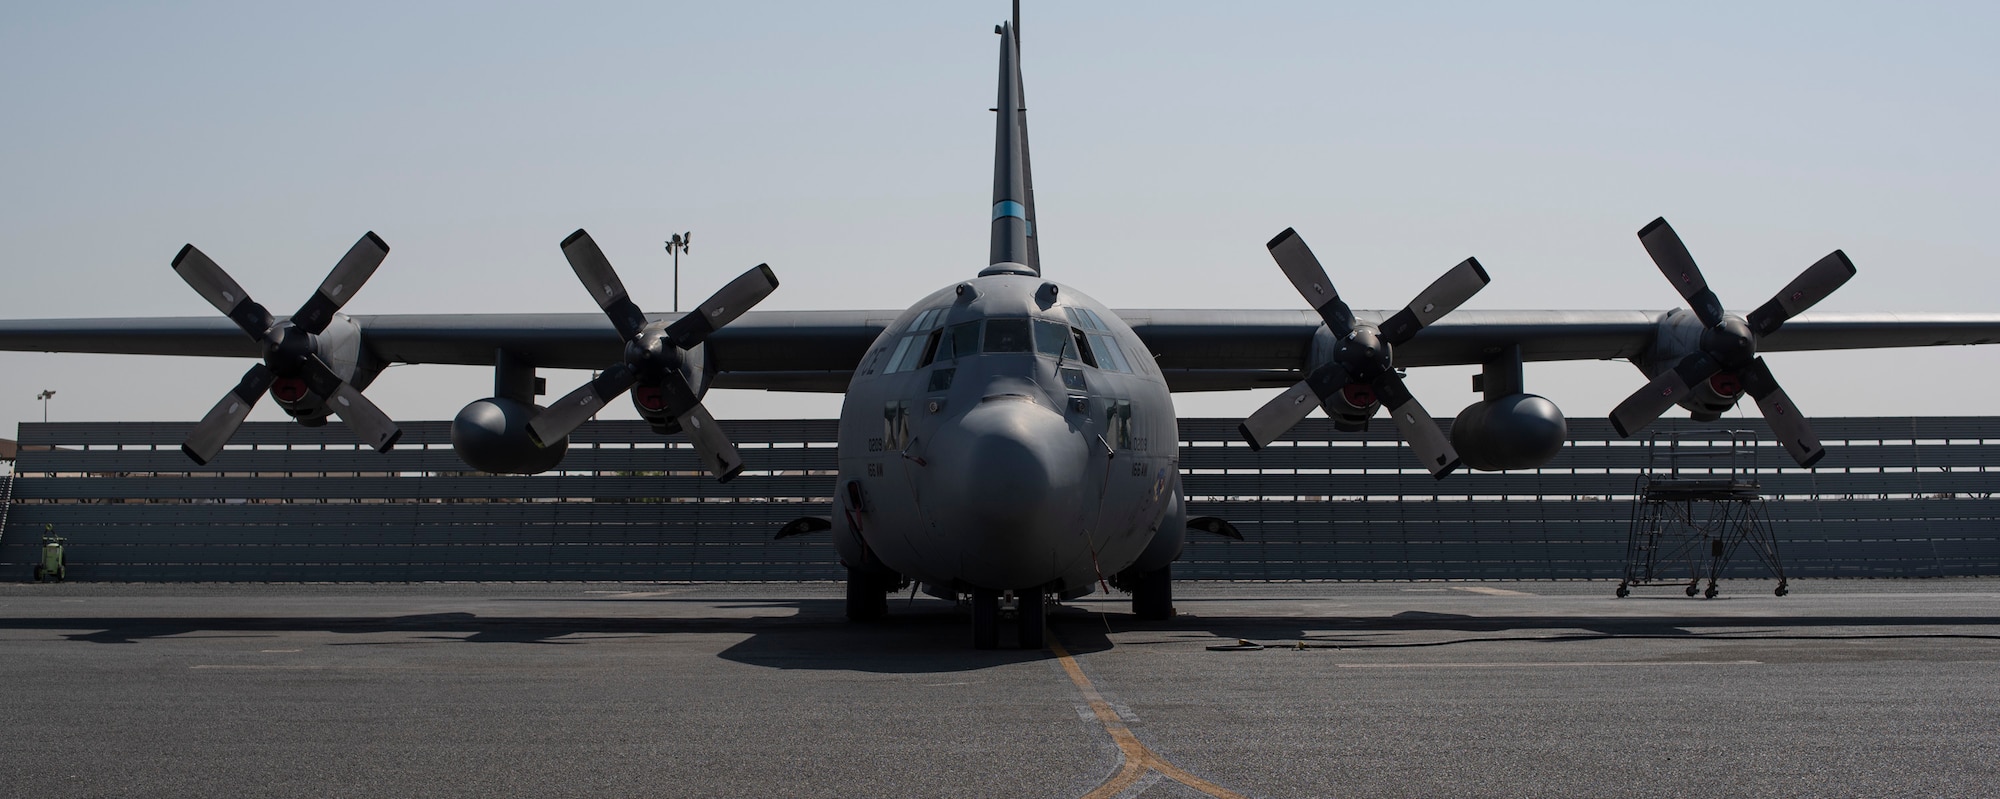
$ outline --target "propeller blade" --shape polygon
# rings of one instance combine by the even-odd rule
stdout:
[[[1301,381],[1268,402],[1239,425],[1239,431],[1253,451],[1261,450],[1286,433],[1307,417],[1319,405],[1316,395],[1309,382]]]
[[[1402,436],[1434,479],[1441,480],[1462,465],[1458,455],[1434,419],[1409,391],[1400,376],[1391,370],[1372,381],[1375,391],[1383,406],[1391,415]]]
[[[711,333],[732,321],[773,293],[779,284],[774,273],[766,264],[760,264],[737,277],[696,308],[669,326],[664,333],[674,344],[684,350],[697,346]]]
[[[561,249],[580,280],[612,322],[622,338],[628,340],[638,337],[646,322],[645,315],[630,299],[611,264],[591,237],[582,229],[578,229],[561,243]]]
[[[309,390],[327,400],[327,408],[337,416],[368,445],[379,453],[388,451],[401,437],[402,431],[388,416],[330,368],[315,354],[306,361],[303,377]]]
[[[1490,277],[1475,258],[1468,258],[1446,273],[1421,292],[1407,307],[1384,322],[1379,328],[1385,340],[1392,345],[1399,345],[1407,341],[1423,329],[1457,308],[1490,283]]]
[[[313,295],[291,318],[294,325],[315,335],[325,331],[332,318],[373,274],[386,257],[390,248],[372,230],[362,236],[339,261]]]
[[[182,446],[183,452],[197,464],[206,465],[219,453],[246,418],[259,399],[268,391],[277,377],[264,363],[257,363],[247,371],[237,386],[222,398],[193,428]]]
[[[1690,395],[1692,387],[1720,371],[1720,364],[1705,353],[1697,352],[1686,356],[1672,368],[1663,371],[1612,410],[1610,420],[1619,435],[1628,438],[1646,427],[1677,402]]]
[[[247,294],[222,268],[191,244],[186,244],[172,262],[172,266],[179,275],[206,300],[231,319],[255,340],[262,341],[275,319],[263,306],[250,299]]]
[[[546,447],[552,442],[559,441],[597,413],[610,401],[631,388],[636,382],[636,373],[628,366],[621,363],[607,369],[597,377],[541,411],[528,425],[528,432],[537,445]]]
[[[683,431],[687,433],[703,465],[721,482],[727,482],[737,476],[745,467],[736,448],[713,418],[701,404],[697,403],[688,411],[679,416],[678,421]]]
[[[366,444],[379,453],[388,451],[399,441],[402,432],[395,422],[349,383],[342,382],[328,400],[328,407]]]
[[[1704,325],[1710,328],[1720,324],[1723,318],[1723,309],[1720,300],[1709,288],[1702,274],[1679,237],[1662,216],[1639,230],[1638,235],[1647,251],[1663,274],[1670,280]]]
[[[1324,269],[1307,246],[1291,227],[1267,243],[1267,248],[1282,270],[1300,293],[1319,314],[1336,337],[1345,336],[1353,330],[1354,319],[1351,309],[1339,297]]]
[[[1776,330],[1785,322],[1824,299],[1854,276],[1857,269],[1842,251],[1836,250],[1808,268],[1769,301],[1749,314],[1746,321],[1758,336],[1768,335]]]
[[[1768,425],[1778,440],[1800,466],[1810,468],[1827,454],[1807,420],[1792,403],[1770,371],[1764,360],[1761,356],[1739,375],[1744,390],[1755,399]]]

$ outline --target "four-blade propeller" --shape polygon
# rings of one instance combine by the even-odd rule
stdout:
[[[725,483],[743,470],[743,463],[736,449],[700,402],[700,398],[681,370],[684,353],[770,295],[779,284],[772,270],[762,263],[739,276],[693,310],[669,325],[649,325],[643,312],[634,304],[602,250],[582,228],[561,243],[564,256],[626,343],[623,360],[541,412],[527,427],[538,445],[562,439],[602,409],[606,403],[629,390],[635,390],[635,400],[646,410],[670,416],[688,433],[704,467]]]
[[[1855,274],[1855,267],[1843,252],[1837,249],[1808,268],[1770,300],[1744,317],[1726,314],[1686,248],[1663,217],[1643,227],[1637,235],[1664,275],[1673,282],[1704,328],[1697,349],[1663,371],[1614,409],[1609,418],[1622,437],[1639,432],[1677,402],[1690,396],[1691,389],[1707,379],[1719,394],[1733,397],[1740,389],[1755,399],[1773,433],[1800,466],[1810,467],[1826,454],[1810,426],[1783,391],[1762,358],[1756,355],[1759,340],[1835,291]]]
[[[1239,429],[1253,449],[1260,449],[1287,432],[1310,413],[1316,402],[1335,417],[1332,403],[1339,401],[1365,409],[1377,400],[1388,409],[1401,434],[1434,478],[1441,479],[1461,465],[1458,455],[1428,412],[1411,394],[1393,365],[1393,346],[1405,342],[1477,293],[1491,280],[1476,259],[1467,258],[1424,290],[1403,310],[1376,327],[1356,323],[1352,311],[1338,295],[1320,263],[1293,229],[1288,228],[1267,244],[1270,253],[1300,293],[1314,307],[1338,341],[1332,359],[1243,421]]]
[[[181,449],[198,464],[206,464],[220,452],[262,395],[276,387],[279,398],[287,402],[303,399],[309,392],[318,398],[367,444],[379,452],[389,450],[402,435],[398,426],[320,358],[314,339],[326,330],[334,316],[375,271],[390,249],[372,230],[362,236],[337,264],[313,296],[290,319],[278,320],[251,298],[223,269],[190,243],[172,261],[173,268],[189,285],[263,346],[263,361],[246,372],[238,386],[222,398],[193,429]]]

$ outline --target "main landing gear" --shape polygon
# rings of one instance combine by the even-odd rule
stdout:
[[[1046,644],[1047,595],[1039,589],[1018,593],[1014,617],[1017,628],[1017,640],[1022,649],[1042,649]],[[974,649],[998,649],[1001,623],[1002,591],[988,589],[972,589],[971,602]]]
[[[895,591],[903,584],[899,575],[879,565],[870,563],[859,567],[849,566],[846,590],[846,615],[850,621],[863,622],[879,620],[887,614],[889,594]]]
[[[1175,615],[1172,596],[1171,565],[1148,572],[1129,571],[1120,575],[1119,586],[1130,592],[1132,597],[1132,611],[1139,620],[1158,621],[1171,620]]]

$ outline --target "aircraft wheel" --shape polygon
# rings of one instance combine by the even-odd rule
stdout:
[[[888,613],[888,591],[884,589],[885,581],[869,570],[850,568],[848,572],[846,603],[846,615],[849,620],[859,622],[879,620]]]
[[[1628,585],[1621,583],[1617,588],[1615,592],[1616,597],[1623,598],[1629,596],[1630,592]]]
[[[1711,599],[1715,598],[1719,593],[1719,589],[1715,586],[1709,586],[1704,593],[1704,598]]]
[[[1046,646],[1045,636],[1046,626],[1047,596],[1039,590],[1031,590],[1020,595],[1017,616],[1019,645],[1024,649],[1042,649]]]
[[[1691,598],[1696,596],[1699,592],[1699,588],[1697,584],[1692,584],[1687,586],[1685,590],[1686,596]]]
[[[1774,591],[1774,596],[1783,597],[1788,594],[1788,587],[1785,582],[1781,581]]]
[[[989,650],[998,648],[998,636],[1000,592],[987,589],[973,589],[972,594],[972,610],[973,644],[975,649]]]
[[[1126,582],[1130,585],[1133,612],[1139,619],[1149,621],[1161,621],[1171,619],[1176,615],[1172,600],[1171,566],[1167,566],[1154,571],[1131,576]]]

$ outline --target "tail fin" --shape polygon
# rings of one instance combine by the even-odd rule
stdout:
[[[1020,71],[1019,56],[1022,38],[1021,25],[1020,0],[1012,0],[1012,23],[1017,56],[1016,67],[1016,78],[1021,104],[1019,119],[1021,143],[1021,161],[1026,198],[1025,203],[1028,243],[1029,266],[1039,275],[1042,269],[1039,253],[1039,232],[1031,165],[1029,132],[1026,117],[1026,107],[1024,83]]]
[[[1001,37],[999,86],[996,107],[996,148],[989,265],[980,275],[1006,274],[1040,275],[1038,251],[1034,243],[1033,204],[1019,63],[1019,47],[1014,26],[1004,23],[996,29]]]

